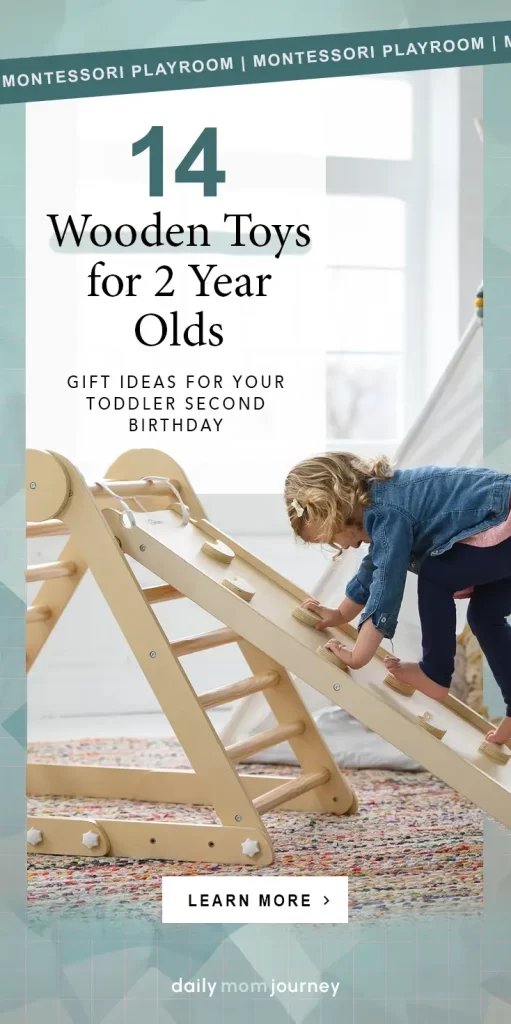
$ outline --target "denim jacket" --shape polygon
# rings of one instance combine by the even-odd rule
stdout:
[[[396,628],[408,570],[418,573],[423,560],[428,556],[440,556],[459,541],[503,523],[509,515],[511,498],[511,475],[482,468],[447,468],[431,466],[407,470],[396,470],[389,480],[371,482],[369,487],[370,503],[363,513],[363,527],[371,539],[369,550],[363,559],[357,573],[346,588],[346,596],[365,608],[359,620],[359,627],[369,618],[384,637],[392,638]]]

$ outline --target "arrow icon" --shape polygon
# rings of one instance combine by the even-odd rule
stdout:
[[[328,904],[330,901],[328,897],[324,896],[324,905]]]

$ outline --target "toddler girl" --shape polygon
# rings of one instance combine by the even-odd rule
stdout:
[[[342,550],[368,542],[370,546],[338,609],[327,609],[312,598],[303,604],[321,616],[317,629],[340,626],[360,616],[358,638],[352,651],[333,639],[326,645],[347,665],[357,670],[372,659],[383,637],[394,637],[408,569],[418,574],[418,595],[423,654],[421,663],[405,663],[390,655],[385,661],[393,675],[436,700],[446,699],[454,669],[456,642],[456,615],[454,597],[471,594],[467,618],[503,694],[507,717],[485,738],[499,744],[511,740],[511,627],[506,619],[511,615],[511,475],[481,468],[446,468],[434,466],[394,471],[386,459],[365,460],[351,453],[328,453],[299,463],[289,472],[285,485],[285,499],[292,529],[303,541],[330,544]]]

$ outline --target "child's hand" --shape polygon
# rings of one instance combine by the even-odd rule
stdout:
[[[368,665],[378,649],[381,639],[381,635],[369,619],[362,625],[354,647],[351,651],[338,641],[333,639],[329,640],[325,646],[329,649],[344,663],[356,671]]]
[[[350,650],[337,640],[333,640],[333,639],[328,641],[325,647],[329,650],[345,664],[349,666],[353,667],[353,650]]]
[[[497,744],[507,744],[511,739],[511,717],[507,715],[498,726],[487,733],[485,739],[490,742]]]
[[[317,599],[310,598],[303,602],[302,607],[313,612],[321,617],[321,621],[316,624],[314,628],[321,631],[329,627],[338,627],[344,622],[338,609],[331,609],[321,605]]]
[[[488,732],[485,737],[485,741],[496,743],[500,742],[496,739],[497,729],[493,729]]]

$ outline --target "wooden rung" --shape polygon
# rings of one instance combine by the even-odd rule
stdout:
[[[274,789],[268,793],[256,798],[253,802],[256,809],[262,814],[267,812],[292,799],[328,782],[330,778],[330,772],[327,768],[322,770],[301,775],[285,784]]]
[[[226,747],[226,751],[232,761],[237,761],[287,740],[295,736],[303,734],[305,730],[305,724],[302,720],[287,724],[283,724],[260,733],[248,739]]]
[[[198,696],[198,700],[201,706],[205,709],[216,707],[258,692],[270,687],[276,686],[280,678],[278,672],[274,671],[267,671],[253,676],[241,681],[214,690],[208,691]]]
[[[27,538],[37,538],[42,537],[64,535],[69,534],[69,529],[64,523],[57,519],[53,519],[38,523],[28,522],[26,526],[26,534]]]
[[[150,604],[154,604],[168,601],[184,597],[182,593],[170,585],[160,585],[146,588],[142,591]]]
[[[25,574],[27,583],[39,582],[63,577],[72,576],[76,571],[76,564],[71,561],[59,562],[57,561],[28,567]]]
[[[51,610],[49,606],[45,605],[35,605],[27,607],[26,618],[27,624],[35,622],[44,621],[51,617]]]
[[[204,634],[200,634],[171,643],[171,647],[174,654],[178,657],[210,649],[234,642],[239,639],[239,636],[234,630],[224,627]]]
[[[119,496],[124,498],[148,496],[149,497],[164,497],[169,496],[175,499],[175,495],[167,483],[159,481],[154,482],[141,480],[129,481],[125,481],[105,480],[106,485]],[[108,491],[99,483],[94,483],[88,486],[91,494],[96,497],[111,497]],[[173,487],[179,492],[181,488],[180,482],[176,480],[172,480]]]

